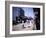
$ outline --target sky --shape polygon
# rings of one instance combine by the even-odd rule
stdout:
[[[22,8],[25,12],[25,16],[34,18],[34,15],[33,8]]]

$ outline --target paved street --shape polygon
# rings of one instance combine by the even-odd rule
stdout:
[[[13,26],[13,31],[24,31],[29,30],[33,30],[33,28],[36,29],[36,25],[34,23],[34,25],[31,23],[21,23]],[[27,27],[25,28],[23,28],[23,27],[24,24],[24,27]]]

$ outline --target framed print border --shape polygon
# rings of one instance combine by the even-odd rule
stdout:
[[[45,14],[44,9],[45,11],[45,7],[44,3],[40,3],[32,2],[25,2],[21,1],[23,2],[13,1],[5,1],[5,37],[15,37],[22,36],[26,36],[39,35],[44,35],[45,33],[45,28],[44,24],[45,18],[44,19],[45,15],[44,17]],[[22,34],[10,34],[10,11],[9,7],[10,9],[10,4],[14,4],[27,5],[42,5],[43,7],[43,29],[42,33],[30,33],[26,34],[28,33]]]

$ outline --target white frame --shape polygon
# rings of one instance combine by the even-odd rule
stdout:
[[[43,6],[41,5],[24,5],[14,4],[10,4],[10,34],[21,34],[32,33],[42,33],[43,31]],[[40,8],[40,30],[33,30],[26,32],[28,31],[12,31],[12,7],[29,7],[36,8]]]

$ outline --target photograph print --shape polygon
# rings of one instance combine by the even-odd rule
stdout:
[[[12,31],[27,31],[36,30],[40,30],[40,8],[27,7],[12,7]]]

